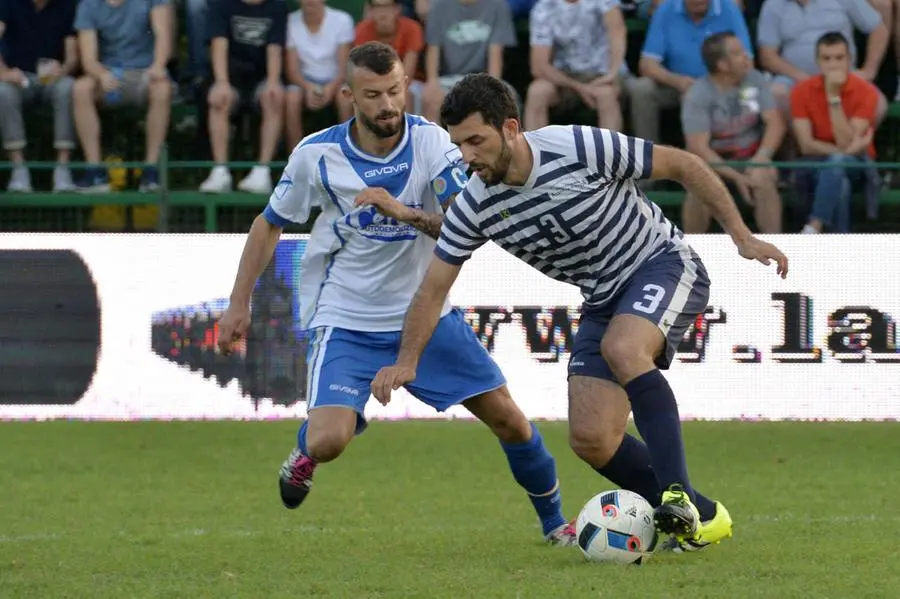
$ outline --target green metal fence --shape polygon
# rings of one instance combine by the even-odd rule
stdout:
[[[267,196],[238,192],[219,194],[205,194],[195,190],[172,188],[173,175],[182,171],[199,171],[211,169],[215,164],[209,161],[174,161],[169,159],[168,148],[164,145],[159,165],[160,190],[150,193],[124,190],[101,194],[35,192],[26,194],[0,193],[0,231],[37,232],[132,231],[148,231],[178,233],[244,233],[267,202]],[[900,231],[900,189],[884,188],[879,199],[883,215],[873,229]],[[684,194],[683,189],[662,187],[649,192],[649,197],[676,219]],[[827,167],[824,163],[783,162],[772,164],[780,169]],[[146,167],[143,162],[118,162],[105,165],[110,169],[122,169],[127,172]],[[900,162],[886,162],[866,165],[848,165],[848,169],[872,166],[890,172],[900,170]],[[31,162],[26,166],[35,171],[52,170],[56,162]],[[248,170],[257,164],[253,162],[231,162],[227,166],[233,170]],[[285,161],[270,164],[275,176],[285,165]],[[0,171],[9,171],[13,165],[8,162],[0,162]],[[288,232],[308,232],[309,226],[297,226]],[[83,163],[71,163],[73,171],[88,166]],[[732,166],[754,166],[743,162],[728,162]],[[790,189],[784,194],[786,206],[790,200]]]

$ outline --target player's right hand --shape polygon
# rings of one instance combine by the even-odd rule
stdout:
[[[392,391],[397,389],[416,379],[416,373],[414,368],[404,366],[394,365],[386,367],[380,369],[377,374],[371,385],[371,390],[376,399],[383,405],[387,405],[390,401]]]
[[[239,341],[246,335],[250,322],[250,312],[248,306],[241,306],[234,304],[230,304],[217,324],[218,332],[218,345],[222,353],[227,356],[231,354],[234,344]]]

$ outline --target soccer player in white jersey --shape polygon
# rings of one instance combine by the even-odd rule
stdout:
[[[398,352],[404,313],[427,268],[442,223],[443,210],[468,181],[459,166],[460,154],[445,130],[419,117],[405,114],[406,79],[402,61],[390,46],[372,41],[354,49],[349,53],[346,96],[354,104],[355,118],[305,138],[297,146],[263,213],[254,221],[247,240],[227,310],[220,321],[220,346],[225,353],[248,330],[250,293],[272,255],[284,225],[307,222],[312,206],[321,207],[302,261],[299,290],[301,321],[312,337],[308,355],[307,419],[298,430],[297,445],[279,471],[281,500],[290,510],[299,506],[309,492],[316,466],[339,457],[352,438],[366,428],[364,409],[371,395],[370,385],[379,368],[391,363]],[[438,326],[420,361],[421,378],[406,388],[415,397],[439,411],[460,403],[493,430],[506,454],[515,480],[525,489],[541,522],[544,538],[554,545],[574,545],[574,529],[563,517],[555,461],[545,447],[539,432],[512,400],[502,374],[459,311],[444,301],[438,308]]]
[[[421,376],[421,354],[435,327],[445,298],[466,259],[488,239],[551,278],[578,286],[585,301],[569,364],[569,412],[570,444],[575,453],[608,479],[647,498],[655,507],[656,528],[670,536],[664,543],[671,549],[694,550],[731,536],[732,521],[724,506],[695,492],[688,477],[676,400],[660,369],[668,369],[680,340],[695,317],[704,312],[709,296],[709,279],[701,261],[680,232],[636,186],[638,178],[677,180],[709,208],[733,239],[741,256],[768,264],[775,260],[778,274],[787,276],[787,259],[776,247],[754,237],[743,221],[726,187],[703,161],[689,153],[603,129],[578,126],[551,126],[524,133],[520,131],[515,101],[501,82],[485,74],[466,76],[446,95],[440,116],[475,174],[447,212],[432,262],[408,310],[396,365],[380,370],[372,385],[373,394],[384,404],[390,400],[391,391]],[[629,407],[644,443],[625,433]]]

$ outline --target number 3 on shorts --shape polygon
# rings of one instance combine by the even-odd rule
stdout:
[[[642,289],[645,293],[641,301],[634,302],[633,309],[646,314],[652,314],[657,311],[661,302],[665,296],[666,292],[664,288],[655,284],[646,284]]]

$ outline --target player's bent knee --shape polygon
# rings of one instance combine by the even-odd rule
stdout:
[[[327,462],[336,459],[349,444],[355,433],[357,421],[357,413],[353,410],[341,407],[326,406],[310,410],[308,415],[307,448],[308,454],[318,462]]]
[[[526,443],[531,437],[531,424],[512,398],[507,387],[503,386],[465,401],[463,404],[470,412],[487,425],[500,441],[509,444]]]
[[[635,376],[652,368],[653,364],[652,356],[642,348],[640,343],[621,336],[606,336],[601,343],[601,354],[609,365],[619,383],[623,385]]]
[[[598,468],[604,466],[612,459],[621,443],[624,436],[624,430],[619,432],[603,423],[588,423],[584,424],[570,423],[569,444],[573,452],[582,460],[594,468]]]

